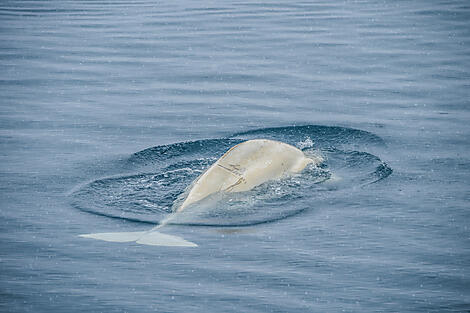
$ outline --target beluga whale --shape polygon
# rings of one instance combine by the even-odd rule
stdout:
[[[265,139],[254,139],[243,142],[232,147],[195,180],[191,183],[183,194],[185,198],[174,205],[172,213],[155,227],[147,231],[84,234],[79,236],[112,242],[134,242],[145,245],[166,246],[197,247],[194,243],[177,236],[161,233],[160,229],[171,222],[172,218],[180,212],[213,194],[221,192],[230,193],[247,191],[266,182],[278,179],[301,172],[309,164],[318,164],[323,161],[321,157],[316,155],[307,156],[299,149],[291,145],[277,141]]]

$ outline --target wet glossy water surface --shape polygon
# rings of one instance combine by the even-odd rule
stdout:
[[[212,1],[1,1],[0,7],[0,312],[470,312],[470,156],[470,4],[466,1],[272,1],[262,2]],[[325,160],[317,166],[310,165],[300,174],[268,182],[244,193],[216,194],[178,215],[161,231],[199,244],[196,248],[149,246],[132,243],[113,243],[78,237],[85,233],[145,231],[165,220],[193,180],[232,146],[245,140],[260,138],[280,140]]]

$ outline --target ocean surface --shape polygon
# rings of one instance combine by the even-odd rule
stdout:
[[[470,3],[466,1],[208,1],[92,0],[77,1],[0,1],[0,312],[470,312]],[[179,236],[199,245],[195,248],[140,245],[136,243],[114,243],[78,237],[86,233],[146,231],[172,214],[172,207],[191,182],[233,145],[254,137],[281,140],[325,160],[317,166],[309,166],[300,174],[265,183],[248,192],[221,196],[187,212],[162,229],[163,233]]]

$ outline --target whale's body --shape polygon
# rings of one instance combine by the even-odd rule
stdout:
[[[267,181],[277,179],[287,174],[300,172],[304,169],[306,165],[313,162],[312,158],[307,158],[302,151],[290,145],[277,141],[262,139],[256,139],[243,142],[231,148],[210,167],[193,183],[187,196],[181,206],[176,209],[177,212],[182,210],[189,205],[203,199],[209,195],[219,191],[228,192],[238,192],[247,191]]]
[[[240,192],[247,191],[270,180],[278,179],[288,175],[301,172],[309,163],[318,163],[323,160],[319,157],[308,158],[302,151],[291,145],[277,141],[262,139],[256,139],[243,142],[231,148],[191,184],[186,192],[186,196],[180,205],[175,208],[173,214],[177,214],[189,206],[202,200],[212,194],[219,192]],[[141,244],[171,246],[198,246],[177,236],[163,234],[156,231],[167,223],[168,217],[161,224],[147,232],[135,232],[103,233],[79,235],[83,237],[116,242],[130,242],[134,241]]]

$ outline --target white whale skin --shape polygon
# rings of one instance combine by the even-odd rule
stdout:
[[[177,214],[192,204],[202,200],[212,194],[219,192],[240,192],[247,191],[267,181],[278,179],[288,175],[300,172],[310,163],[318,164],[324,160],[319,156],[307,157],[300,149],[282,142],[265,139],[256,139],[243,142],[231,148],[189,186],[186,197],[179,206],[175,208],[173,214]],[[171,219],[171,215],[150,231],[84,234],[79,237],[96,239],[111,242],[134,242],[147,245],[189,247],[197,247],[197,245],[180,237],[161,233],[156,231],[167,224]]]

